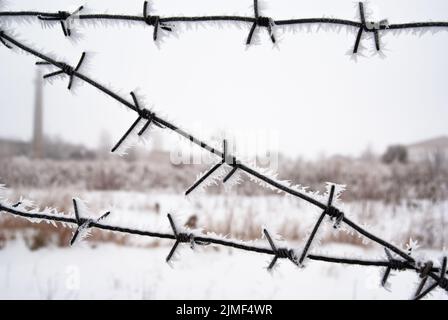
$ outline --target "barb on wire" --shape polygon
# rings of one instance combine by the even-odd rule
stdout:
[[[223,182],[224,183],[226,183],[236,172],[239,168],[240,162],[233,156],[229,154],[228,149],[228,145],[227,140],[223,140],[223,155],[222,162],[232,167],[231,171],[224,177]]]
[[[400,271],[405,270],[408,265],[408,263],[407,262],[402,260],[394,259],[392,255],[388,249],[384,248],[385,253],[387,258],[389,262],[389,264],[386,269],[383,276],[381,281],[381,285],[386,288],[387,281],[389,277],[392,270],[396,270]]]
[[[73,224],[77,226],[74,237],[75,241],[79,233],[88,228],[93,228],[127,234],[134,235],[145,236],[155,238],[176,240],[166,260],[169,263],[177,248],[180,243],[189,243],[192,248],[196,245],[207,245],[212,244],[236,249],[248,252],[252,252],[261,254],[274,255],[273,260],[267,268],[270,272],[279,258],[286,258],[298,265],[297,258],[295,252],[292,248],[277,248],[269,233],[264,228],[263,233],[268,240],[270,245],[270,249],[268,248],[242,242],[242,241],[206,235],[195,235],[191,233],[179,232],[170,213],[168,217],[173,234],[156,232],[136,229],[114,225],[104,224],[103,220],[106,218],[109,212],[105,214],[96,220],[81,218],[76,200],[74,200],[75,213],[75,217],[69,217],[62,213],[52,214],[38,213],[26,210],[20,210],[17,208],[0,203],[0,212],[5,212],[14,216],[32,219],[60,222],[67,224]],[[371,267],[386,267],[390,265],[390,261],[353,259],[310,254],[307,258],[314,261],[337,264],[341,264]],[[444,258],[441,268],[437,268],[432,265],[428,265],[428,276],[434,279],[434,283],[424,292],[433,290],[438,286],[444,290],[448,290],[447,285],[448,280],[445,278],[447,274],[446,265],[446,258]],[[421,268],[418,268],[411,264],[403,264],[401,270],[414,271],[421,274]],[[74,240],[72,239],[69,244],[73,244]]]
[[[259,15],[258,0],[254,0],[254,14],[255,18],[250,30],[246,41],[246,45],[250,45],[254,33],[257,26],[267,28],[270,37],[272,42],[275,43],[276,41],[273,31],[275,24],[274,20],[272,18],[261,16]]]
[[[422,292],[424,285],[426,281],[427,277],[432,270],[432,264],[428,263],[427,264],[424,270],[421,275],[424,275],[421,284],[420,284],[416,294],[414,297],[415,300],[420,300],[432,291],[439,286],[443,289],[448,290],[448,280],[444,277],[447,271],[447,257],[443,257],[442,266],[440,270],[440,277],[438,280],[434,280],[432,284],[430,285]]]
[[[380,49],[379,30],[383,30],[389,28],[389,24],[387,19],[384,19],[378,22],[370,22],[372,21],[367,22],[365,17],[364,6],[362,2],[358,2],[361,24],[358,31],[353,52],[355,55],[358,51],[358,50],[363,31],[368,32],[373,32],[375,45],[377,51],[381,50]]]
[[[11,49],[12,49],[12,45],[11,47],[3,38],[4,33],[1,29],[0,31],[0,41],[6,48]]]
[[[364,32],[371,32],[374,36],[376,50],[381,50],[380,46],[379,31],[392,30],[416,29],[437,27],[438,28],[448,28],[448,22],[439,21],[417,22],[407,23],[389,24],[388,20],[381,20],[377,22],[367,21],[365,15],[363,2],[359,2],[360,21],[355,21],[346,19],[328,18],[295,18],[283,20],[275,20],[272,18],[261,16],[259,12],[258,0],[254,0],[254,16],[221,15],[213,16],[171,16],[163,17],[148,14],[148,2],[145,1],[143,7],[143,15],[113,14],[100,14],[96,13],[88,14],[79,14],[83,7],[72,13],[64,11],[52,12],[16,11],[6,11],[0,12],[0,17],[37,17],[41,20],[54,21],[60,21],[65,36],[70,36],[71,32],[70,26],[75,19],[97,21],[130,21],[141,22],[154,27],[153,35],[153,39],[157,40],[159,28],[168,31],[172,31],[172,24],[177,23],[221,22],[223,21],[243,24],[251,24],[250,30],[246,40],[246,45],[252,44],[252,37],[257,27],[267,28],[271,41],[275,44],[276,40],[274,33],[274,28],[278,26],[285,26],[321,24],[341,26],[345,27],[358,29],[355,45],[353,49],[353,54],[357,53],[362,36]]]
[[[418,268],[416,260],[401,249],[371,233],[346,217],[342,211],[332,205],[325,204],[305,193],[257,171],[242,163],[237,162],[235,157],[229,156],[226,146],[224,152],[215,149],[168,121],[152,113],[152,121],[168,129],[185,138],[209,152],[219,157],[231,166],[238,165],[238,169],[272,187],[278,190],[301,199],[325,211],[330,218],[335,221],[335,228],[343,223],[348,227],[399,256],[409,264],[407,268],[416,271],[425,278],[429,277],[436,281],[439,286],[446,286],[445,278],[433,273],[434,267]],[[137,113],[145,119],[149,118],[148,112],[136,105],[129,102],[101,84],[78,71],[75,71],[70,75],[84,81]],[[283,258],[286,254],[277,252],[272,249],[266,249],[223,240],[210,237],[202,237],[196,236],[193,242],[202,241],[229,246],[244,250],[276,255]],[[62,64],[49,56],[39,52],[3,32],[2,37],[8,42],[58,68],[63,68]],[[390,261],[366,261],[354,259],[345,259],[319,256],[309,254],[308,259],[330,262],[387,267],[391,265]],[[88,226],[102,229],[176,240],[178,239],[172,235],[129,229],[101,224],[96,222],[91,222]],[[79,226],[78,220],[64,217],[53,217],[46,215],[25,213],[0,205],[0,209],[23,217],[52,220],[75,224]],[[417,294],[421,293],[421,288]]]
[[[228,145],[227,140],[223,139],[223,151],[221,157],[221,161],[216,164],[211,168],[203,175],[191,186],[188,189],[185,193],[185,195],[189,195],[193,191],[200,185],[218,169],[224,164],[226,164],[232,167],[231,171],[224,177],[223,182],[226,183],[236,172],[240,167],[240,162],[233,156],[228,153]]]
[[[110,211],[107,212],[95,220],[91,219],[86,219],[81,217],[79,211],[78,205],[76,199],[73,199],[73,203],[75,216],[75,220],[77,224],[77,228],[74,233],[70,242],[71,247],[75,242],[80,234],[92,227],[92,223],[97,223],[104,219],[110,215]]]
[[[273,240],[270,235],[266,229],[263,229],[264,234],[268,241],[274,254],[274,256],[272,260],[267,269],[270,270],[274,267],[279,257],[280,258],[288,259],[296,265],[298,265],[297,258],[295,253],[293,249],[285,248],[277,248]]]
[[[16,203],[11,207],[15,208],[19,207],[22,203],[21,201],[20,201]]]
[[[79,8],[74,11],[75,12],[70,13],[66,11],[58,11],[58,13],[57,14],[53,14],[37,15],[38,19],[45,21],[59,21],[64,34],[64,36],[68,37],[71,36],[71,25],[74,18],[74,17],[78,15],[80,11],[82,11],[84,7],[80,6]]]
[[[335,186],[333,185],[332,184],[330,191],[327,206],[319,217],[306,243],[299,260],[299,265],[303,265],[303,262],[307,255],[308,251],[310,248],[313,240],[316,235],[319,228],[324,218],[327,214],[328,210],[332,205],[335,190]]]
[[[431,270],[433,266],[433,262],[431,261],[429,261],[425,263],[419,271],[420,273],[420,277],[421,281],[417,289],[414,297],[417,298],[421,293],[427,281]]]
[[[160,28],[166,31],[172,31],[172,27],[168,25],[165,23],[161,23],[160,20],[160,16],[156,15],[148,15],[148,1],[144,1],[143,10],[143,18],[146,24],[147,24],[154,27],[153,34],[153,40],[156,41],[158,36],[158,31],[160,25]]]
[[[83,52],[79,61],[75,68],[63,62],[59,62],[57,66],[56,64],[55,66],[60,68],[60,70],[44,75],[43,78],[45,79],[62,74],[65,74],[69,76],[68,90],[70,90],[72,86],[74,76],[81,66],[85,58],[86,54],[87,53]],[[40,61],[35,63],[37,64],[35,65],[55,65],[46,61]]]
[[[139,131],[137,136],[142,136],[152,123],[160,128],[165,128],[155,119],[156,117],[155,113],[149,110],[144,108],[142,109],[139,104],[134,92],[129,92],[133,100],[135,109],[138,113],[138,117],[129,128],[112,149],[111,151],[112,153],[116,151],[140,122],[143,119],[147,120],[143,127]]]
[[[195,245],[202,245],[202,246],[211,244],[209,243],[211,242],[201,241],[200,241],[196,239],[194,234],[192,233],[179,233],[177,230],[176,226],[172,217],[171,214],[167,214],[170,224],[172,230],[175,238],[176,240],[166,259],[166,262],[169,262],[173,256],[177,248],[180,243],[190,243],[191,250],[192,249],[194,249]]]

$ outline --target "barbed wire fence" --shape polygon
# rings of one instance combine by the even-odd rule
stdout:
[[[215,236],[192,233],[188,228],[180,229],[176,225],[171,215],[166,214],[173,233],[165,233],[142,230],[107,224],[101,222],[111,215],[111,212],[107,212],[96,219],[82,217],[79,209],[77,200],[73,198],[74,218],[64,214],[45,214],[38,212],[32,212],[19,209],[21,202],[10,205],[0,202],[0,211],[6,212],[19,217],[40,221],[45,220],[65,224],[74,225],[76,229],[70,242],[72,246],[78,238],[82,238],[84,233],[93,228],[121,233],[176,241],[166,257],[166,262],[170,262],[180,244],[189,244],[192,250],[197,246],[216,245],[251,252],[274,256],[267,269],[272,270],[278,259],[287,259],[299,267],[303,267],[303,256],[310,260],[336,264],[385,268],[380,284],[385,288],[392,270],[401,271],[414,271],[420,274],[421,281],[414,295],[414,299],[420,299],[426,296],[438,286],[447,290],[447,257],[443,258],[441,266],[436,268],[432,261],[421,264],[394,258],[389,250],[385,249],[386,260],[374,260],[358,259],[311,254],[307,254],[306,248],[301,254],[293,248],[277,246],[267,229],[263,229],[263,233],[268,242],[270,247],[248,244],[242,241]],[[315,234],[314,231],[307,242],[307,249]],[[432,278],[432,283],[424,288],[428,278]]]
[[[222,150],[213,147],[150,110],[141,107],[136,95],[131,91],[132,103],[110,89],[82,73],[80,69],[86,55],[83,53],[77,65],[73,67],[66,63],[57,60],[30,47],[4,31],[0,29],[0,42],[8,48],[16,47],[40,59],[36,64],[52,66],[57,70],[44,76],[44,79],[58,75],[67,75],[69,79],[68,89],[71,89],[72,82],[76,78],[85,82],[101,91],[137,114],[137,118],[116,145],[112,148],[112,152],[116,151],[131,134],[143,135],[151,125],[171,131],[219,158],[218,162],[209,170],[197,179],[186,192],[186,196],[202,184],[223,166],[230,167],[230,172],[222,179],[225,184],[237,171],[241,171],[260,184],[301,199],[313,205],[322,210],[321,214],[305,244],[304,250],[300,254],[295,249],[282,247],[278,248],[267,230],[262,231],[270,244],[270,248],[249,245],[237,241],[179,231],[170,215],[168,217],[173,234],[146,231],[105,224],[101,222],[110,215],[110,211],[95,220],[82,217],[79,212],[76,200],[73,201],[75,217],[45,214],[20,210],[20,202],[13,205],[0,204],[0,210],[18,216],[33,219],[60,222],[77,226],[71,243],[75,242],[79,234],[92,228],[159,238],[176,240],[167,258],[169,262],[180,243],[188,243],[192,246],[213,244],[236,248],[237,249],[273,255],[273,259],[267,269],[272,269],[278,259],[288,259],[298,266],[303,266],[305,259],[334,263],[382,267],[386,268],[381,282],[384,287],[392,270],[414,270],[419,274],[421,281],[414,295],[414,299],[420,299],[438,287],[448,291],[447,268],[447,258],[444,257],[440,267],[436,268],[432,261],[418,261],[407,252],[371,233],[345,216],[343,212],[333,205],[336,186],[332,185],[326,203],[301,189],[286,184],[245,164],[229,153],[227,143],[224,139]],[[342,224],[383,247],[386,254],[386,259],[379,261],[341,258],[315,255],[309,253],[310,248],[321,225],[323,220],[327,216],[334,221],[334,228],[339,228]],[[376,32],[366,26],[364,17],[357,37],[357,45],[365,29],[375,32],[376,42],[378,38],[378,31],[385,28],[384,23],[379,23],[379,27]],[[250,20],[253,24],[251,31],[260,25],[257,6],[255,6],[257,20]],[[60,21],[65,34],[70,35],[70,28],[60,19],[49,19]],[[360,11],[363,17],[363,7],[360,3]],[[157,18],[159,24],[163,22],[162,18]],[[36,12],[27,13],[36,16]],[[59,17],[66,16],[59,13]]]
[[[448,22],[444,21],[427,21],[419,22],[399,23],[391,24],[388,19],[382,19],[378,21],[374,21],[368,20],[363,2],[358,2],[358,9],[359,21],[354,20],[322,17],[316,18],[310,18],[276,19],[263,15],[260,10],[258,0],[254,0],[253,5],[253,16],[223,15],[201,16],[163,16],[152,14],[147,0],[143,4],[143,10],[142,15],[116,14],[102,14],[98,13],[82,14],[85,8],[83,5],[71,12],[64,10],[53,12],[31,11],[0,11],[0,17],[9,17],[36,18],[41,21],[49,23],[59,23],[65,37],[70,37],[72,34],[71,30],[76,20],[85,21],[108,21],[139,22],[153,27],[153,40],[157,41],[160,29],[166,32],[174,31],[177,24],[188,23],[188,24],[210,22],[226,22],[251,25],[246,40],[246,45],[251,45],[253,36],[256,30],[261,28],[267,30],[272,43],[276,43],[275,31],[276,27],[288,26],[313,25],[322,25],[342,27],[349,27],[358,29],[354,44],[352,53],[357,54],[364,33],[373,34],[374,44],[377,51],[381,51],[380,33],[391,31],[397,31],[411,29],[448,28]]]

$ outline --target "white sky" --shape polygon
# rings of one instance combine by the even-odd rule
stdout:
[[[274,49],[264,28],[258,32],[260,44],[246,49],[244,44],[251,25],[217,27],[210,24],[188,30],[184,24],[178,25],[179,36],[168,35],[158,47],[152,42],[152,28],[141,24],[132,27],[114,26],[77,26],[84,36],[76,44],[64,38],[58,22],[51,29],[42,29],[38,21],[30,23],[8,23],[6,30],[14,30],[25,42],[45,51],[57,53],[60,58],[75,65],[82,51],[95,52],[85,73],[105,84],[109,83],[130,100],[129,91],[139,89],[151,106],[185,128],[205,128],[212,132],[260,132],[267,136],[279,137],[279,144],[272,147],[289,155],[311,157],[324,153],[357,154],[369,145],[379,152],[390,143],[409,143],[448,133],[448,115],[446,78],[448,46],[448,30],[422,36],[404,33],[395,35],[389,32],[380,36],[386,44],[386,59],[371,55],[353,62],[345,53],[353,48],[357,30],[344,28],[340,31],[298,32],[275,30],[280,42]],[[60,79],[44,86],[46,134],[97,147],[102,132],[108,130],[115,141],[135,119],[135,114],[122,109],[111,99],[86,85],[78,87],[75,95],[66,89],[68,79]],[[0,136],[27,139],[31,136],[34,92],[35,58],[14,53],[2,47],[0,51]],[[448,21],[448,2],[444,0],[380,0],[369,3],[376,20],[388,18],[390,23],[433,20]],[[262,14],[276,18],[331,16],[354,19],[357,10],[353,1],[316,0],[312,1],[276,0],[262,5]],[[252,15],[252,0],[152,0],[153,12],[162,15],[231,14]],[[85,1],[86,11],[99,12],[141,14],[143,1]],[[35,9],[55,11],[84,3],[71,1],[17,1],[2,5],[4,10]],[[373,45],[373,39],[365,39],[361,42],[370,50]]]

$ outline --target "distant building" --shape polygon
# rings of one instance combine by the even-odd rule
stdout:
[[[84,146],[71,144],[60,140],[46,138],[44,142],[43,150],[46,151],[38,158],[42,159],[63,160],[91,160],[96,158],[96,153]],[[10,158],[23,156],[27,157],[36,158],[36,154],[34,154],[34,147],[33,145],[34,141],[30,142],[26,142],[18,140],[14,140],[5,138],[0,138],[0,158]]]
[[[408,153],[408,157],[409,161],[416,162],[428,160],[434,160],[437,158],[448,159],[448,135],[439,137],[423,141],[413,144],[407,146]]]

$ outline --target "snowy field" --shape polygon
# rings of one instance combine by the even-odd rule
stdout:
[[[37,224],[29,224],[16,229],[9,223],[27,220],[0,215],[5,246],[0,250],[0,298],[9,299],[263,299],[409,299],[416,288],[418,277],[414,272],[392,272],[389,291],[379,286],[384,269],[338,265],[309,261],[303,270],[284,259],[271,274],[266,269],[271,257],[261,254],[243,252],[220,247],[201,247],[193,251],[186,245],[182,245],[176,258],[170,266],[164,261],[173,242],[130,235],[124,239],[99,238],[96,232],[91,238],[70,248],[66,240],[59,242],[53,238],[30,251],[29,239],[38,235]],[[196,215],[198,227],[234,238],[248,240],[260,239],[263,226],[287,239],[287,243],[278,241],[280,247],[283,243],[300,250],[320,211],[292,198],[274,196],[248,197],[233,195],[199,195],[186,199],[182,196],[167,193],[109,192],[95,192],[49,189],[45,191],[31,190],[6,190],[6,196],[15,202],[22,193],[42,206],[53,206],[72,215],[71,197],[76,195],[88,203],[91,215],[96,216],[111,208],[112,213],[107,223],[146,230],[172,233],[165,213],[172,212],[181,224]],[[446,203],[433,204],[423,201],[411,205],[391,206],[376,202],[348,203],[344,206],[349,217],[362,224],[367,224],[369,230],[405,249],[410,237],[419,240],[421,247],[413,253],[417,258],[438,260],[443,256],[444,224],[448,217],[440,214],[446,211]],[[313,247],[311,252],[318,254],[384,260],[386,255],[378,246],[344,230],[335,231],[327,220],[318,236],[322,243]],[[44,232],[68,231],[61,226],[55,227],[45,224]],[[437,289],[432,295],[431,299],[448,299],[446,294]],[[268,246],[266,239],[257,240],[257,245]]]
[[[223,195],[198,194],[188,197],[168,192],[90,191],[58,188],[42,190],[30,189],[4,190],[5,197],[16,203],[23,195],[41,208],[49,207],[73,215],[72,197],[76,197],[83,200],[88,207],[87,216],[96,217],[107,211],[111,211],[108,222],[125,226],[131,226],[146,230],[157,230],[171,233],[166,214],[171,213],[181,224],[193,217],[196,221],[196,227],[209,231],[245,240],[259,239],[263,227],[287,239],[298,241],[304,241],[322,211],[303,201],[287,196],[240,196],[231,192]],[[448,221],[448,201],[432,202],[424,200],[411,202],[403,201],[401,205],[392,205],[377,201],[342,202],[337,200],[336,205],[341,207],[347,217],[383,238],[393,242],[404,249],[410,238],[418,241],[421,248],[441,250],[447,248],[448,235],[446,225]],[[331,223],[324,223],[319,235],[325,244],[333,242],[372,246],[370,242],[349,230],[334,230]],[[130,239],[133,244],[148,244],[152,239],[140,238]]]
[[[164,261],[170,247],[162,247],[150,249],[121,247],[114,245],[100,245],[93,248],[88,246],[71,248],[46,248],[31,252],[20,241],[9,245],[0,252],[0,299],[203,299],[408,299],[415,290],[418,278],[414,272],[395,273],[390,279],[391,290],[387,291],[379,286],[382,269],[366,268],[311,262],[305,269],[299,269],[287,261],[281,261],[278,268],[270,273],[265,269],[270,259],[264,255],[245,253],[224,249],[193,252],[188,248],[182,248],[179,255],[171,267]],[[373,254],[352,247],[337,245],[321,249],[337,255],[351,250],[360,254]],[[448,299],[447,295],[438,289],[431,295],[431,299]]]

